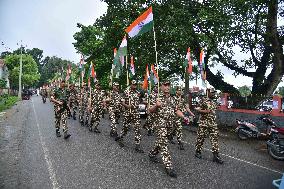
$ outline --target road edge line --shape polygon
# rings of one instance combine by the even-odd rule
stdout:
[[[52,162],[50,161],[49,157],[48,153],[49,155],[48,148],[46,146],[45,142],[43,140],[42,134],[41,134],[38,121],[37,114],[35,110],[33,99],[31,99],[32,101],[33,109],[35,116],[36,123],[40,139],[41,145],[43,150],[44,156],[45,161],[46,161],[49,174],[49,177],[52,183],[53,187],[53,189],[57,189],[60,188],[58,183],[56,179],[56,175],[52,166]]]

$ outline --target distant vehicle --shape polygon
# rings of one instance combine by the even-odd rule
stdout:
[[[257,110],[262,111],[271,111],[273,107],[273,101],[271,100],[268,100],[264,101],[259,105],[256,107]]]
[[[21,97],[22,95],[22,100],[30,100],[30,98],[32,94],[29,90],[25,90],[23,91]]]

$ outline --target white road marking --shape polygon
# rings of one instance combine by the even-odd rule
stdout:
[[[255,166],[260,168],[265,169],[272,172],[281,174],[282,175],[283,173],[279,171],[265,167],[261,165],[259,165],[255,163],[254,163],[244,160],[234,157],[230,155],[220,153],[220,155],[231,158],[232,159],[242,162]],[[196,145],[183,141],[184,143],[194,146]],[[202,149],[205,149],[207,151],[213,152],[209,149],[205,148]]]
[[[52,162],[50,161],[48,148],[47,148],[42,136],[41,132],[39,127],[38,120],[34,105],[33,99],[32,98],[32,103],[35,116],[36,122],[37,127],[40,138],[40,140],[44,154],[45,161],[46,161],[49,174],[49,177],[52,183],[53,187],[53,189],[57,189],[60,188],[56,178],[56,175],[52,165]]]

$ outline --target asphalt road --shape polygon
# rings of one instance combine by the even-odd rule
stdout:
[[[99,129],[103,132],[99,134],[90,133],[86,127],[80,126],[78,121],[68,120],[69,130],[72,136],[67,140],[55,136],[53,105],[48,101],[44,105],[39,97],[34,97],[29,101],[22,101],[4,114],[0,114],[0,188],[77,188],[188,188],[261,188],[265,189],[272,188],[272,180],[281,178],[284,168],[284,162],[274,160],[261,147],[265,141],[250,140],[246,141],[239,141],[233,133],[222,132],[220,138],[221,155],[225,162],[222,166],[212,162],[212,155],[208,139],[207,138],[202,160],[194,158],[194,145],[196,137],[195,128],[184,128],[185,151],[180,151],[177,145],[170,144],[170,150],[175,168],[178,175],[178,179],[167,177],[162,163],[154,163],[150,162],[147,155],[155,140],[154,136],[148,137],[143,129],[142,146],[146,153],[142,154],[136,153],[134,149],[134,139],[133,130],[125,139],[126,146],[122,148],[109,136],[110,126],[108,115],[101,122]]]

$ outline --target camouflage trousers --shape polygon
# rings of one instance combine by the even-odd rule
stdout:
[[[62,125],[63,131],[63,132],[67,132],[68,130],[67,122],[66,118],[67,116],[67,111],[66,109],[62,111],[62,107],[58,106],[54,106],[55,116],[55,127],[57,132],[59,132],[60,128],[60,124]]]
[[[75,116],[77,111],[78,105],[78,104],[77,100],[73,99],[71,99],[70,102],[70,109],[72,109],[73,113],[74,117]],[[71,116],[71,111],[70,114]]]
[[[144,126],[145,129],[149,131],[149,130],[154,131],[155,129],[155,127],[156,115],[152,113],[149,113],[146,119]]]
[[[112,107],[109,107],[109,115],[111,122],[111,132],[113,133],[117,133],[117,126],[120,112],[118,111],[120,110],[116,110]]]
[[[99,109],[92,109],[91,115],[90,126],[92,128],[97,129],[98,126],[103,114],[103,109],[101,108],[97,108]]]
[[[88,109],[86,104],[82,104],[84,105],[80,105],[79,108],[79,120],[80,122],[84,122],[84,117],[86,113],[86,117],[85,120],[86,118],[85,122],[88,122],[89,120],[89,114]]]
[[[124,136],[126,136],[129,130],[131,124],[133,124],[134,128],[135,138],[134,137],[135,143],[136,144],[140,144],[141,138],[141,130],[140,115],[138,111],[132,110],[132,112],[131,112],[128,110],[127,109],[124,113],[123,126],[120,138],[124,138]]]
[[[219,152],[218,135],[218,129],[216,124],[212,125],[205,125],[205,123],[200,121],[197,133],[196,148],[196,152],[201,152],[205,138],[208,134],[209,136],[210,142],[212,146],[212,151],[213,153],[217,153]]]
[[[161,153],[161,156],[165,167],[171,169],[172,167],[172,162],[168,147],[168,133],[169,131],[167,127],[166,128],[167,123],[166,120],[159,120],[159,125],[157,129],[157,137],[155,142],[154,147],[149,153],[150,158],[151,157],[154,157]]]
[[[174,136],[178,137],[177,138],[178,143],[181,143],[182,141],[182,135],[183,137],[182,130],[182,121],[179,117],[175,117],[173,120],[170,135],[173,137]]]

